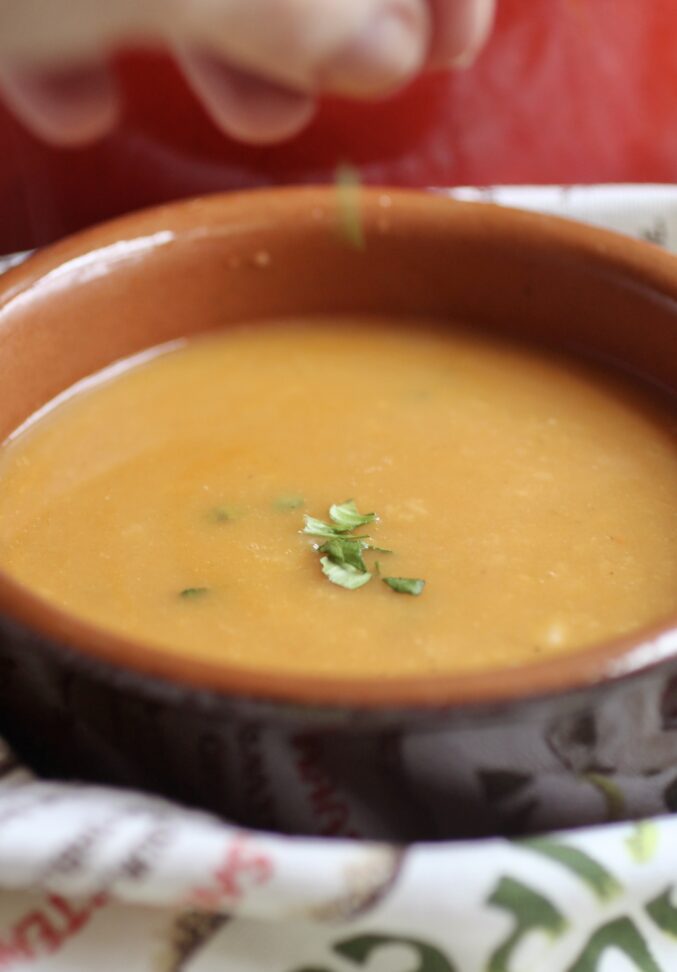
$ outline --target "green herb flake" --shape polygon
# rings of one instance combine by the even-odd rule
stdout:
[[[363,572],[367,573],[367,568],[362,557],[362,551],[367,548],[364,540],[343,537],[331,539],[319,547],[319,551],[327,555],[332,562],[341,565],[350,565]]]
[[[235,508],[225,505],[221,505],[214,508],[210,511],[210,518],[217,523],[223,523],[235,521],[241,516],[241,512]]]
[[[284,512],[285,511],[292,511],[300,508],[305,505],[305,501],[303,497],[298,495],[284,495],[279,497],[275,500],[273,505],[276,510]]]
[[[335,171],[335,182],[337,197],[338,219],[338,228],[340,235],[348,245],[358,250],[364,250],[366,245],[360,198],[361,181],[359,173],[353,166],[346,164],[340,164]]]
[[[306,514],[304,517],[304,528],[302,532],[307,535],[319,537],[324,537],[333,538],[340,535],[339,531],[333,526]]]
[[[360,514],[354,500],[349,500],[341,504],[333,504],[330,508],[329,512],[330,518],[335,525],[335,531],[341,533],[349,532],[357,528],[374,522],[377,518],[376,513]]]
[[[372,575],[363,558],[363,553],[367,551],[383,554],[392,554],[391,550],[376,546],[369,535],[348,535],[352,531],[379,519],[375,513],[360,514],[353,499],[340,504],[332,504],[329,512],[331,523],[304,514],[304,534],[325,539],[324,544],[314,543],[314,549],[322,555],[321,562],[323,572],[331,582],[350,590],[360,588],[371,579]],[[392,590],[418,597],[423,591],[426,583],[423,579],[395,577],[382,577],[380,563],[376,561],[373,570]]]
[[[383,582],[396,592],[410,594],[408,595],[419,596],[423,591],[426,583],[423,579],[418,579],[395,577],[383,577]]]
[[[323,556],[320,561],[323,572],[330,582],[349,590],[354,590],[363,586],[370,581],[372,575],[367,571],[363,571],[347,563],[343,564],[336,563],[328,556]]]
[[[194,599],[202,597],[208,593],[209,589],[205,587],[192,587],[184,589],[180,592],[179,596],[184,599]]]

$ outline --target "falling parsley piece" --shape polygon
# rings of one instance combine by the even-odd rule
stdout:
[[[334,561],[328,556],[323,556],[320,561],[323,572],[330,582],[349,590],[354,590],[360,588],[370,581],[372,576],[370,572],[361,570],[347,563],[341,564]]]
[[[341,504],[333,504],[330,508],[329,512],[330,518],[335,525],[336,532],[348,532],[357,528],[374,522],[377,518],[375,513],[360,514],[357,508],[354,500],[349,500]]]
[[[205,595],[209,592],[209,589],[205,587],[193,587],[184,589],[180,592],[179,596],[184,599],[193,599],[201,597]]]
[[[423,592],[426,583],[423,579],[418,579],[395,577],[383,577],[383,582],[396,592],[417,596]]]
[[[335,183],[337,196],[338,214],[338,226],[339,232],[347,244],[358,250],[365,250],[365,237],[361,206],[361,182],[359,173],[354,167],[347,164],[343,164],[338,166],[335,172]]]

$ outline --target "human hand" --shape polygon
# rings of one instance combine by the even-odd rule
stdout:
[[[82,144],[100,137],[114,125],[119,107],[114,82],[106,66],[106,55],[118,45],[140,43],[162,44],[173,51],[188,81],[217,125],[233,137],[256,144],[287,139],[302,129],[312,117],[317,97],[325,92],[363,99],[389,93],[428,67],[467,66],[478,53],[491,28],[496,0],[0,0],[0,91],[19,117],[38,135],[57,144]]]

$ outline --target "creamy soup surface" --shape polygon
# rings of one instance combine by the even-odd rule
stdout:
[[[51,602],[109,629],[162,645],[169,652],[268,670],[383,677],[513,666],[568,652],[666,617],[677,608],[677,425],[674,412],[618,378],[558,355],[419,320],[402,327],[387,321],[335,317],[244,326],[164,352],[77,392],[24,429],[0,450],[0,566]],[[304,513],[327,521],[328,507],[351,498],[379,521],[356,531],[393,553],[363,553],[375,576],[359,590],[345,590],[324,577],[313,538],[302,535]],[[420,596],[392,591],[373,569],[378,559],[382,575],[426,580]]]

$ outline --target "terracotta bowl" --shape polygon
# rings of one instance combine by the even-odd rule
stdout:
[[[514,669],[461,676],[363,681],[282,676],[178,658],[98,629],[56,609],[0,573],[0,731],[39,773],[153,790],[256,827],[294,832],[412,839],[522,832],[660,812],[677,800],[677,621],[570,656]],[[2,279],[0,290],[0,439],[59,392],[114,360],[181,336],[276,314],[346,311],[449,316],[604,358],[673,393],[677,390],[677,260],[649,245],[548,217],[417,194],[373,191],[364,194],[367,251],[350,248],[336,231],[337,211],[332,190],[312,189],[211,197],[146,211],[91,230],[44,251]]]

